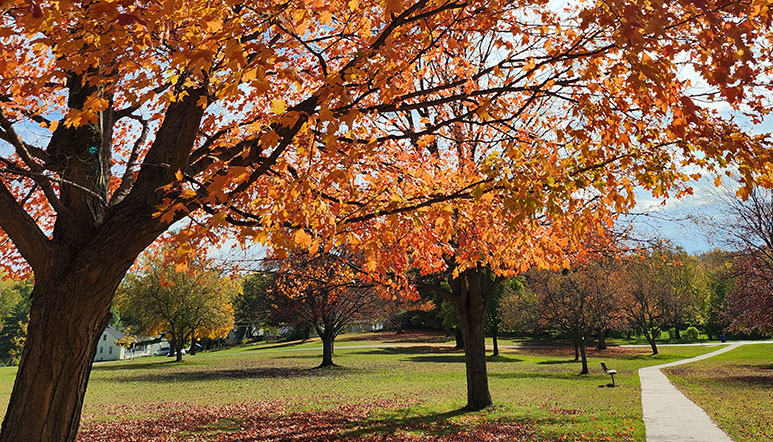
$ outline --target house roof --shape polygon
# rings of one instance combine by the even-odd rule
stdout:
[[[126,336],[123,332],[120,331],[113,327],[107,327],[104,331],[103,333],[106,333],[112,337],[116,340]]]

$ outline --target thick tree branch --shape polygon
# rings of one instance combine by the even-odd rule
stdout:
[[[4,184],[0,181],[0,227],[9,237],[23,257],[35,271],[41,271],[45,269],[50,252],[50,242],[34,220],[24,209]]]

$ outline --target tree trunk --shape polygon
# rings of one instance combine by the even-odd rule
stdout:
[[[174,350],[175,352],[176,362],[181,362],[183,358],[182,350],[183,348],[183,339],[176,339],[175,342]]]
[[[493,404],[489,391],[485,355],[485,346],[484,327],[485,317],[482,315],[467,314],[468,319],[463,324],[460,322],[464,343],[468,399],[467,408],[474,411],[483,409]]]
[[[603,350],[607,349],[606,338],[606,329],[602,328],[598,329],[598,342],[597,349],[599,350]]]
[[[461,328],[457,327],[454,331],[455,337],[455,348],[453,349],[459,350],[464,348],[464,341],[462,332]]]
[[[455,313],[462,335],[465,355],[467,386],[467,404],[466,409],[474,411],[485,409],[493,404],[489,390],[486,364],[485,341],[485,315],[488,296],[495,287],[488,273],[481,269],[469,269],[459,278],[453,279],[451,284],[454,295],[453,301]]]
[[[642,331],[645,337],[645,338],[650,345],[651,346],[652,354],[654,355],[658,354],[658,350],[656,344],[654,336],[654,332],[652,333],[648,332],[646,329]]]
[[[579,344],[577,337],[574,337],[573,342],[574,340],[574,361],[578,361],[580,359]]]
[[[680,329],[678,325],[674,326],[674,339],[679,340],[681,339],[680,334]]]
[[[585,338],[586,337],[582,336],[578,339],[579,343],[580,353],[581,355],[582,369],[580,374],[587,374],[589,373],[587,360]]]
[[[322,362],[319,367],[326,367],[335,365],[333,361],[334,343],[334,337],[331,332],[325,331],[324,333],[320,333],[320,337],[323,343],[323,357]]]
[[[78,431],[83,400],[93,361],[100,337],[109,320],[109,310],[113,294],[124,273],[116,269],[99,269],[97,263],[90,271],[65,273],[61,278],[48,278],[44,275],[37,275],[33,292],[27,338],[0,435],[0,442],[74,442]],[[98,278],[94,278],[94,271],[104,273]]]
[[[497,330],[495,327],[492,332],[493,348],[493,356],[499,356],[499,351],[497,335],[498,335]]]
[[[191,342],[188,353],[191,355],[195,355],[196,351],[196,347],[195,349],[196,343],[196,339],[195,337],[191,337]]]

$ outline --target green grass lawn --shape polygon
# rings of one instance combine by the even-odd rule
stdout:
[[[451,349],[451,340],[439,335],[423,340],[414,336],[358,335],[340,337],[335,356],[336,367],[315,370],[320,361],[319,342],[271,344],[240,347],[188,356],[179,364],[165,357],[95,364],[84,403],[82,441],[155,440],[224,441],[336,440],[346,438],[361,440],[482,440],[644,440],[637,369],[644,366],[667,362],[708,352],[710,347],[663,347],[661,355],[650,356],[646,349],[617,348],[603,352],[589,351],[590,375],[579,376],[580,364],[572,361],[572,348],[544,350],[503,350],[503,355],[488,362],[490,389],[497,407],[478,413],[463,413],[459,411],[466,401],[463,353]],[[15,368],[0,368],[0,395],[9,396]],[[618,370],[618,388],[605,388],[610,379],[598,367],[601,361]],[[390,348],[344,348],[359,345],[390,345]]]
[[[712,358],[694,363],[670,368],[663,370],[671,381],[689,398],[706,410],[713,420],[737,442],[768,441],[773,440],[773,344],[752,344],[743,346]]]

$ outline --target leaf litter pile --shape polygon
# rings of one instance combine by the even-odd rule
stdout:
[[[462,442],[517,441],[532,440],[533,432],[527,425],[505,422],[487,421],[479,416],[473,419],[447,420],[443,418],[389,418],[383,413],[400,411],[408,404],[395,400],[382,400],[363,404],[347,404],[321,411],[289,411],[282,401],[273,401],[218,405],[196,406],[175,402],[146,406],[118,406],[100,410],[100,414],[109,420],[92,420],[83,425],[77,442],[179,442],[279,442],[283,441],[304,442],[348,441],[367,442],[384,441],[413,442],[456,441]]]

